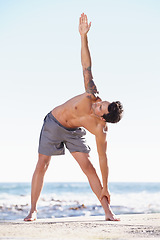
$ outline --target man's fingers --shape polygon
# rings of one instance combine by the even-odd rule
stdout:
[[[110,206],[110,195],[107,196],[108,203]]]
[[[106,197],[109,205],[110,205],[110,195],[105,195],[102,193],[99,198],[100,202],[102,200],[104,196]]]
[[[101,202],[102,198],[102,194],[101,193],[99,199]]]
[[[87,15],[84,15],[84,20],[86,24],[87,22]]]
[[[84,13],[82,13],[81,16],[81,21],[83,24],[84,20]]]
[[[99,198],[100,202],[103,198],[104,196],[102,193]]]
[[[87,23],[88,22],[87,15],[86,15],[83,13],[82,12],[80,19],[80,23]]]
[[[81,16],[79,19],[79,24],[81,24]]]

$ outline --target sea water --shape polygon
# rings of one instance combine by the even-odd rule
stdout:
[[[40,197],[38,203],[38,218],[54,218],[61,217],[84,216],[89,216],[104,215],[104,211],[95,195],[92,192],[88,183],[67,182],[63,183],[52,183],[45,183]],[[115,214],[123,214],[146,213],[160,213],[160,183],[118,183],[112,182],[108,184],[111,194],[111,208]],[[27,216],[30,209],[30,195],[31,187],[30,183],[0,183],[0,220],[11,220],[22,219]]]

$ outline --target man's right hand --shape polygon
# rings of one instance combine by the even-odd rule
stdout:
[[[79,31],[81,36],[84,35],[86,35],[88,32],[91,26],[91,21],[88,25],[88,22],[87,15],[86,15],[83,13],[82,13],[80,18],[79,21]]]
[[[103,188],[101,192],[101,194],[99,198],[100,202],[101,201],[103,197],[107,197],[108,203],[110,206],[110,194],[108,190]]]

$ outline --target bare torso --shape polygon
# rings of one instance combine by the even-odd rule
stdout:
[[[53,109],[52,112],[53,116],[64,126],[68,128],[72,128],[83,127],[93,134],[96,135],[97,129],[97,127],[102,129],[106,128],[106,123],[102,120],[94,115],[92,109],[92,104],[96,102],[101,101],[101,99],[99,98],[94,97],[89,94],[85,92],[85,93],[82,94],[74,97],[69,100],[63,104]]]

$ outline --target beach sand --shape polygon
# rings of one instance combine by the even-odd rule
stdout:
[[[59,218],[49,219],[40,219],[35,222],[25,222],[21,220],[9,221],[0,221],[0,239],[20,239],[24,240],[33,239],[37,239],[42,240],[46,239],[59,240],[71,240],[69,239],[78,240],[109,240],[107,239],[113,240],[144,239],[160,239],[160,213],[155,214],[142,214],[124,215],[120,215],[121,221],[117,222],[104,221],[104,216],[78,217]]]

